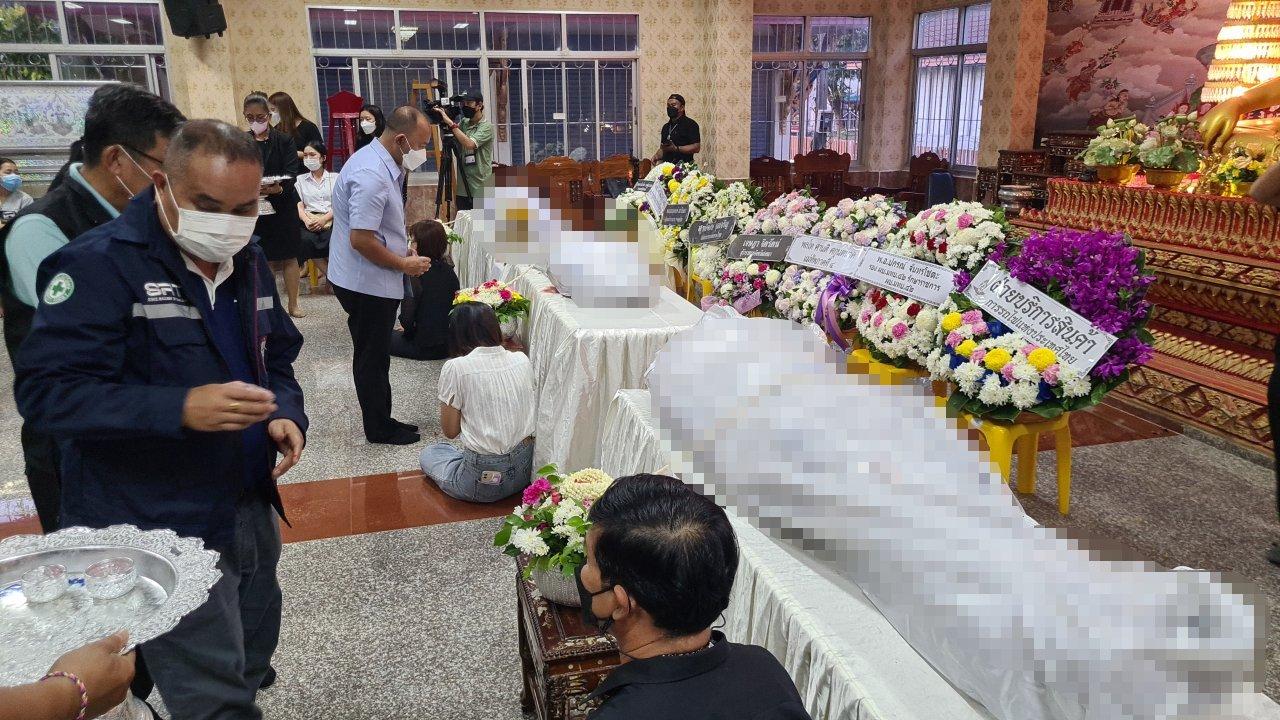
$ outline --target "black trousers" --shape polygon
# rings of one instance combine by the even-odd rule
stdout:
[[[352,369],[366,439],[372,441],[385,439],[396,429],[391,420],[392,397],[389,377],[391,338],[400,301],[361,293],[333,286],[334,293],[348,316],[348,325],[354,348]]]

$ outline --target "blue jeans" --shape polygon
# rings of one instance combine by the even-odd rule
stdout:
[[[500,500],[523,490],[532,481],[533,438],[523,441],[507,454],[487,455],[456,447],[443,442],[427,446],[421,453],[420,462],[423,472],[436,483],[441,490],[451,497],[469,502],[488,503]]]

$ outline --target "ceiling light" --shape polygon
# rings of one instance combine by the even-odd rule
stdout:
[[[133,25],[132,21],[122,18],[110,18],[110,22],[122,25]]]
[[[419,29],[415,26],[401,26],[397,28],[397,32],[401,41],[406,41],[412,39],[417,33]]]
[[[68,2],[64,2],[64,8],[70,10],[77,10],[82,9],[82,5],[74,2],[66,1]]]
[[[453,27],[454,30],[463,29],[469,27],[470,23],[468,22],[458,22]]]
[[[347,19],[349,20],[344,20],[344,24],[348,26],[353,26],[358,24],[358,21],[354,19]]]

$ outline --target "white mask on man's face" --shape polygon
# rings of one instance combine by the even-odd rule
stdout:
[[[427,160],[427,149],[424,147],[420,149],[413,149],[405,137],[405,143],[410,149],[405,152],[401,161],[402,167],[407,171],[412,172],[422,165]]]
[[[188,254],[205,261],[220,264],[230,259],[250,242],[257,220],[256,216],[247,217],[229,214],[205,212],[179,206],[173,193],[171,183],[166,176],[166,189],[178,213],[177,227],[172,226],[162,202],[157,198],[166,227],[180,248]]]

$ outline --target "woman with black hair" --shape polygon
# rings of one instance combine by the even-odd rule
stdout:
[[[255,231],[265,255],[273,270],[283,271],[287,300],[287,313],[296,318],[304,317],[299,305],[299,273],[298,258],[301,244],[300,231],[302,226],[296,209],[298,198],[294,181],[273,183],[262,187],[259,217]],[[270,127],[271,105],[265,94],[254,90],[244,99],[243,115],[250,128],[249,132],[262,152],[263,177],[280,176],[295,178],[304,171],[292,136]]]
[[[282,91],[277,91],[270,96],[271,122],[274,127],[281,132],[287,134],[293,139],[297,153],[301,157],[305,147],[312,142],[322,143],[323,139],[320,129],[316,124],[302,115],[290,95]]]
[[[402,358],[420,360],[440,360],[449,357],[449,319],[454,297],[461,285],[451,261],[447,256],[447,231],[438,220],[429,219],[420,221],[409,228],[409,237],[419,255],[430,258],[432,262],[429,270],[419,278],[411,279],[413,294],[402,302],[401,323],[403,331],[393,331],[391,354]]]
[[[356,139],[356,150],[360,149],[367,145],[376,138],[380,137],[385,129],[385,121],[383,112],[378,105],[366,104],[361,109],[359,121],[360,129]]]
[[[504,349],[498,318],[492,308],[476,301],[455,305],[449,320],[449,335],[452,359],[444,363],[439,376],[440,424],[445,438],[460,438],[461,450],[448,443],[436,443],[425,448],[419,457],[423,472],[451,497],[472,502],[495,502],[520,491],[531,482],[536,412],[532,366],[526,355]]]
[[[303,164],[307,171],[296,178],[296,188],[299,198],[297,212],[302,225],[300,251],[298,261],[300,265],[308,261],[313,261],[321,274],[327,276],[327,266],[328,250],[333,221],[332,195],[337,176],[325,169],[327,150],[322,142],[312,141],[304,147],[302,157]]]

